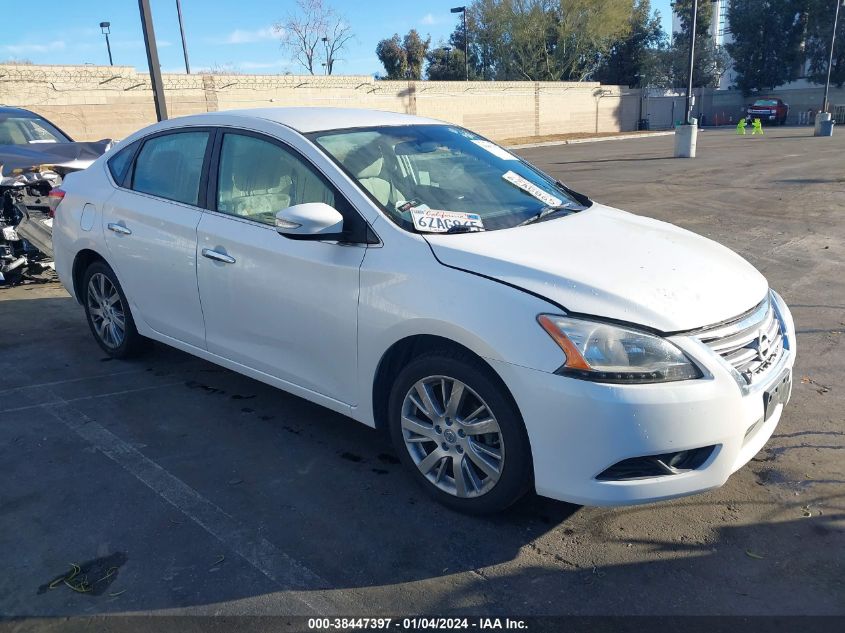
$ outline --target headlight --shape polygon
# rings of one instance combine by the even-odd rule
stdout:
[[[553,315],[539,315],[538,322],[563,351],[566,359],[557,373],[572,377],[601,382],[620,383],[656,383],[700,378],[702,373],[679,348],[663,338],[640,331],[598,322]]]

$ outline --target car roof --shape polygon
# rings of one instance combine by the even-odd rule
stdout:
[[[442,121],[400,113],[367,109],[320,107],[274,107],[264,108],[229,110],[208,113],[199,117],[213,119],[226,116],[232,116],[264,119],[284,125],[302,133],[307,133],[327,130],[384,126],[393,126],[431,124],[442,124]]]
[[[12,114],[25,116],[30,117],[38,117],[37,113],[21,108],[16,108],[18,107],[0,105],[0,114]]]

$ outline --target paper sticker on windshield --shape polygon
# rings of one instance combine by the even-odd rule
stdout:
[[[502,178],[528,193],[548,206],[558,206],[562,205],[563,201],[553,195],[548,193],[528,180],[512,171],[509,171],[502,175]]]
[[[504,160],[518,160],[515,156],[499,146],[489,141],[483,140],[473,140],[472,142],[497,157]]]
[[[416,210],[426,210],[430,208],[428,205],[419,202],[415,200],[411,200],[409,201],[400,201],[396,203],[396,207],[398,211],[402,212],[406,212]]]
[[[438,233],[444,233],[450,230],[454,226],[460,225],[470,227],[470,230],[484,230],[483,222],[479,214],[429,209],[422,210],[417,208],[411,211],[414,225],[418,230],[427,232]]]

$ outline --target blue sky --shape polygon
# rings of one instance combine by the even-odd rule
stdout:
[[[111,44],[115,64],[130,65],[143,70],[147,68],[137,0],[39,0],[36,20],[39,28],[5,28],[0,45],[0,59],[25,58],[39,64],[108,64],[104,38],[97,24],[102,21],[111,21]],[[192,71],[213,67],[229,67],[248,73],[303,72],[282,51],[272,26],[294,8],[294,0],[181,0]],[[447,38],[459,16],[449,14],[450,7],[459,5],[461,0],[404,1],[400,0],[325,0],[328,4],[348,18],[356,37],[335,67],[335,72],[342,74],[371,74],[383,70],[373,50],[380,39],[415,28],[423,34],[430,34],[434,43]],[[164,72],[185,72],[174,0],[151,0],[152,9],[161,65]],[[669,0],[652,0],[653,7],[660,10],[667,33],[671,27]]]

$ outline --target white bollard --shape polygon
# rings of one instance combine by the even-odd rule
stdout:
[[[675,157],[686,158],[693,158],[696,156],[697,134],[698,128],[697,123],[687,124],[680,125],[675,128]]]

